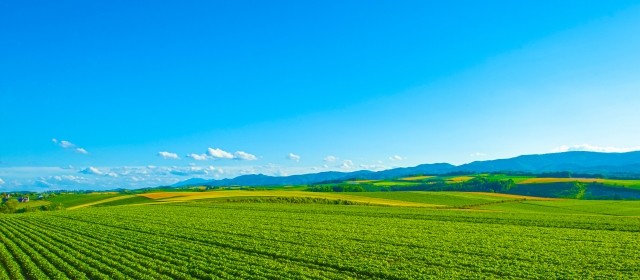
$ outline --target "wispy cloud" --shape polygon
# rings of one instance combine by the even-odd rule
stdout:
[[[60,146],[64,148],[74,147],[76,145],[72,143],[64,140],[60,142]]]
[[[344,169],[349,169],[353,168],[354,163],[350,160],[344,160],[340,165],[336,166],[336,167]]]
[[[4,185],[5,183],[2,179],[1,177],[0,179],[0,185]]]
[[[234,153],[234,159],[251,161],[256,160],[257,160],[257,157],[254,155],[242,151],[238,151]]]
[[[552,149],[551,152],[557,152],[580,151],[601,152],[606,153],[621,153],[635,151],[640,151],[640,147],[627,148],[607,147],[602,147],[594,146],[587,144],[581,144],[583,145],[566,146],[562,146]]]
[[[382,165],[370,165],[360,164],[359,167],[368,170],[380,170],[387,169],[387,167]]]
[[[397,155],[395,155],[388,158],[393,161],[399,160],[397,161],[399,161],[403,159],[403,158]]]
[[[208,173],[207,171],[201,168],[197,167],[191,167],[187,168],[182,168],[172,169],[170,172],[171,174],[179,176],[199,175],[207,175]]]
[[[477,153],[472,154],[469,156],[473,157],[477,157],[486,156],[486,154],[477,152]]]
[[[84,148],[76,147],[76,145],[70,142],[65,140],[59,141],[55,138],[53,138],[52,141],[55,144],[65,149],[70,149],[75,148],[74,151],[78,153],[85,154],[85,155],[89,154]]]
[[[101,175],[104,173],[102,172],[96,168],[92,167],[88,167],[86,168],[81,170],[77,173],[90,174],[97,175]]]
[[[292,153],[290,153],[287,157],[286,155],[286,159],[293,160],[297,162],[299,162],[300,158],[300,156],[298,155],[296,155]]]
[[[233,159],[234,157],[231,153],[224,151],[218,148],[215,149],[209,148],[207,150],[207,155],[214,158],[219,159]]]
[[[165,151],[161,151],[160,153],[159,151],[157,155],[163,157],[165,159],[180,159],[180,158],[176,153],[172,153]]]
[[[202,161],[207,160],[209,157],[205,154],[197,155],[199,154],[189,154],[185,156],[187,156],[195,160]]]
[[[334,162],[338,160],[338,158],[330,155],[330,156],[325,157],[323,160],[323,161],[328,162]]]

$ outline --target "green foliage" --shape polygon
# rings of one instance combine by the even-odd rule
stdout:
[[[305,197],[238,197],[234,198],[229,198],[214,200],[217,202],[233,202],[256,203],[282,203],[305,204],[320,204],[343,205],[371,205],[368,203],[363,203],[340,199],[313,198]]]
[[[353,193],[349,193],[349,195],[388,199],[414,202],[447,206],[452,207],[459,207],[505,201],[504,197],[493,196],[480,194],[460,192],[425,192],[421,191],[409,192],[399,192],[373,192]],[[515,201],[515,199],[505,199],[511,201]]]
[[[83,210],[33,213],[26,215],[6,215],[0,218],[0,256],[2,268],[0,275],[3,279],[232,279],[299,279],[312,278],[335,279],[514,279],[521,278],[544,279],[632,279],[640,277],[640,262],[635,251],[640,245],[640,219],[629,217],[594,216],[433,210],[393,207],[351,206],[281,203],[186,203],[135,207],[92,208]]]
[[[93,205],[93,207],[101,207],[118,206],[123,205],[138,204],[151,202],[154,200],[143,196],[133,196],[133,197],[116,200]]]
[[[0,206],[0,212],[3,213],[8,214],[13,213],[17,210],[19,203],[16,199],[10,199],[6,201],[1,205]]]
[[[341,185],[327,186],[312,186],[307,188],[307,191],[316,192],[364,192],[366,191],[364,187],[360,185],[340,184]]]
[[[95,202],[109,198],[120,196],[120,194],[67,194],[65,195],[60,195],[56,197],[49,198],[48,200],[54,203],[61,203],[67,208],[84,204]]]

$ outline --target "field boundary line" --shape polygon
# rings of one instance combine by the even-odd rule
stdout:
[[[73,210],[87,207],[91,206],[108,202],[115,201],[127,198],[135,197],[135,195],[125,195],[121,196],[118,196],[101,200],[94,202],[84,204],[71,207],[67,208],[67,210]]]

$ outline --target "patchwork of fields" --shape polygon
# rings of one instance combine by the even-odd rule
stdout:
[[[640,219],[615,217],[457,211],[399,207],[232,203],[196,203],[192,202],[130,207],[110,207],[4,216],[0,219],[0,253],[2,260],[0,279],[130,279],[216,279],[314,278],[335,279],[362,278],[380,279],[453,278],[597,278],[621,279],[640,277],[640,261],[636,250],[639,246]]]

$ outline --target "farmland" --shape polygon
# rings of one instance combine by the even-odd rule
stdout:
[[[0,279],[351,279],[402,279],[521,278],[623,279],[640,277],[640,262],[636,250],[640,244],[640,201],[565,199],[508,193],[465,191],[406,191],[417,186],[463,186],[481,183],[499,187],[508,180],[520,182],[514,187],[522,191],[545,194],[564,191],[565,185],[573,186],[573,178],[535,178],[492,175],[416,176],[394,180],[352,180],[323,185],[322,191],[300,185],[283,187],[253,188],[237,186],[213,189],[195,187],[115,193],[61,193],[29,204],[60,203],[67,210],[0,214]]]
[[[23,275],[36,279],[127,279],[170,279],[323,278],[336,279],[359,278],[394,279],[423,278],[634,278],[640,276],[639,263],[635,250],[639,245],[640,219],[600,216],[435,210],[423,208],[295,204],[217,203],[191,202],[139,206],[90,208],[68,211],[7,215],[1,218],[0,239],[3,268],[0,272],[0,279],[23,279]]]

